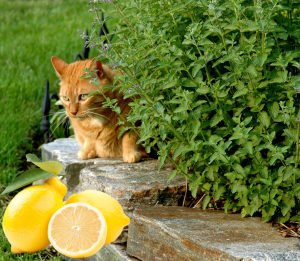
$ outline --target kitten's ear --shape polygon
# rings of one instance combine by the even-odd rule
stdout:
[[[97,74],[100,79],[103,79],[105,77],[103,67],[101,62],[100,61],[96,61],[96,66]]]
[[[52,56],[51,61],[57,75],[61,78],[64,70],[67,66],[68,64],[61,59],[55,56]]]

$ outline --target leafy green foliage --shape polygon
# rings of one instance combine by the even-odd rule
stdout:
[[[188,180],[190,189],[194,196],[200,191],[205,192],[206,196],[203,201],[204,208],[213,200],[223,200],[225,211],[241,212],[243,216],[252,216],[260,213],[264,221],[277,219],[282,222],[292,219],[299,221],[300,180],[299,161],[299,124],[296,119],[298,110],[295,90],[300,84],[299,68],[300,62],[300,6],[294,1],[275,0],[257,1],[240,0],[160,1],[124,1],[116,0],[109,4],[102,3],[94,6],[97,17],[102,9],[113,19],[119,18],[114,35],[114,40],[110,48],[101,50],[100,59],[120,66],[125,73],[120,87],[126,97],[139,97],[131,103],[132,110],[128,118],[134,127],[137,121],[141,121],[140,131],[140,141],[148,151],[154,146],[158,148],[160,161],[162,165],[169,159],[177,168],[171,175],[184,175]],[[93,44],[103,46],[103,39]]]
[[[31,162],[42,170],[50,173],[54,175],[59,175],[62,171],[64,168],[64,166],[58,161],[51,160],[49,161],[43,161],[40,159],[34,154],[28,154],[26,155],[27,161]]]
[[[60,101],[58,101],[53,105],[59,105],[57,106],[52,106],[51,109],[50,115],[52,115],[50,119],[50,129],[53,139],[63,138],[66,137],[66,131],[69,135],[69,136],[73,135],[73,130],[71,126],[68,121],[65,109],[59,107],[61,106]]]
[[[6,36],[1,39],[0,57],[2,64],[0,71],[1,78],[0,87],[1,94],[0,99],[0,117],[0,184],[7,185],[14,179],[23,163],[25,154],[30,151],[34,151],[42,142],[42,136],[39,130],[42,115],[41,108],[44,91],[45,81],[49,79],[51,88],[50,93],[58,92],[58,81],[50,61],[51,55],[56,55],[69,62],[73,61],[77,53],[82,51],[83,40],[79,35],[92,25],[93,15],[88,11],[89,7],[86,0],[73,1],[69,0],[62,1],[58,0],[42,0],[38,1],[32,0],[25,1],[21,0],[10,1],[0,0],[0,15],[1,19],[0,34]],[[91,56],[96,51],[92,50]]]
[[[32,184],[32,183],[40,180],[49,178],[52,176],[61,174],[62,171],[64,167],[63,166],[60,162],[56,161],[42,161],[34,154],[28,154],[26,155],[27,161],[31,162],[39,168],[33,168],[25,171],[15,178],[13,182],[9,184],[1,194],[2,195],[9,193],[25,186]]]
[[[36,181],[48,178],[54,175],[41,169],[34,168],[23,172],[23,173],[16,177],[13,182],[9,184],[1,194],[2,195],[12,192],[18,189],[31,184]]]
[[[1,78],[0,85],[0,123],[0,192],[8,184],[12,182],[23,167],[24,157],[27,152],[34,151],[40,145],[38,132],[41,119],[41,105],[44,92],[44,86],[46,79],[50,80],[51,92],[57,92],[57,78],[50,62],[50,56],[56,55],[68,61],[72,61],[75,55],[82,50],[83,41],[80,37],[80,33],[85,31],[92,23],[93,15],[88,12],[88,5],[86,0],[79,0],[75,2],[71,0],[42,0],[38,1],[32,0],[18,0],[10,1],[0,0],[0,11],[1,23],[0,30],[2,37],[1,41],[0,56],[2,64],[0,71]],[[61,260],[55,252],[46,251],[36,254],[13,255],[10,251],[10,247],[4,235],[0,224],[0,261],[19,260]],[[3,200],[10,196],[0,196],[0,220],[4,210]]]

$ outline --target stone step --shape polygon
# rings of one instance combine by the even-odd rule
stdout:
[[[93,256],[87,258],[79,259],[65,258],[65,260],[70,261],[138,261],[139,259],[132,257],[128,256],[126,252],[126,245],[122,244],[111,244],[101,249],[98,253]]]
[[[150,159],[137,163],[131,164],[125,163],[120,159],[104,159],[78,160],[77,155],[79,147],[75,139],[69,138],[58,139],[53,142],[42,145],[42,158],[45,160],[57,160],[63,163],[65,167],[66,182],[70,194],[89,189],[94,189],[102,191],[109,194],[118,200],[129,215],[135,207],[142,205],[155,205],[159,204],[166,205],[178,205],[178,202],[183,198],[185,191],[185,179],[178,177],[168,182],[168,177],[172,169],[159,169],[157,160]]]
[[[77,155],[79,147],[74,139],[60,139],[42,146],[42,159],[47,160],[58,160],[64,164],[66,177],[65,181],[71,194],[88,189],[95,189],[103,191],[115,197],[122,205],[125,211],[131,218],[128,234],[126,228],[118,241],[124,244],[112,244],[102,249],[95,255],[85,260],[92,261],[134,261],[138,260],[153,261],[189,261],[231,260],[258,261],[300,261],[300,249],[299,240],[294,238],[284,238],[269,224],[263,223],[260,218],[241,218],[240,214],[226,214],[221,211],[204,211],[197,209],[182,208],[177,206],[184,196],[186,184],[183,178],[178,177],[169,182],[168,177],[172,170],[167,168],[159,170],[157,161],[149,159],[139,163],[131,164],[123,163],[122,159],[106,159],[78,160]],[[125,243],[127,239],[127,250]]]
[[[171,168],[159,169],[157,160],[148,159],[138,163],[131,164],[125,163],[120,159],[104,159],[78,160],[77,155],[79,147],[75,139],[70,138],[56,139],[55,141],[42,146],[42,156],[43,160],[59,160],[65,167],[65,179],[68,189],[68,195],[89,189],[94,189],[106,192],[118,200],[127,214],[131,217],[135,207],[144,205],[153,206],[158,204],[167,205],[178,205],[178,203],[184,196],[186,189],[185,179],[178,177],[169,182],[168,177],[171,172]],[[127,256],[123,246],[118,244],[111,244],[100,251],[88,260],[97,261],[103,260],[106,261],[134,261],[137,259]],[[123,243],[127,241],[127,231],[126,228],[115,243]]]
[[[295,261],[300,260],[300,251],[299,240],[295,238],[283,238],[275,228],[268,223],[263,223],[260,218],[243,218],[238,214],[226,214],[221,211],[205,211],[197,209],[192,209],[180,207],[144,207],[135,209],[129,228],[127,247],[127,253],[140,259],[146,261],[166,261],[170,260],[175,261],[210,261],[221,260],[232,261],[236,260],[269,261]]]

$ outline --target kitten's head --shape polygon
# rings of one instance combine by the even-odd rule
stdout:
[[[91,60],[77,61],[69,64],[57,57],[52,57],[51,61],[56,73],[61,80],[59,93],[60,99],[66,110],[68,116],[72,118],[83,119],[90,117],[102,118],[102,121],[105,117],[104,113],[105,109],[101,109],[101,105],[104,99],[104,97],[100,94],[95,94],[95,91],[102,88],[113,81],[111,71],[103,65],[99,61]],[[88,68],[91,72],[95,72],[100,84],[99,86],[92,83],[90,79],[83,77],[87,72]]]

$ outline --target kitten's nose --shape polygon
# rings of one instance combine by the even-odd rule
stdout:
[[[72,116],[76,116],[77,112],[78,111],[70,111],[70,113]]]
[[[74,103],[71,103],[68,109],[69,113],[70,111],[70,116],[76,116],[78,112],[79,108],[78,109],[78,104]]]

